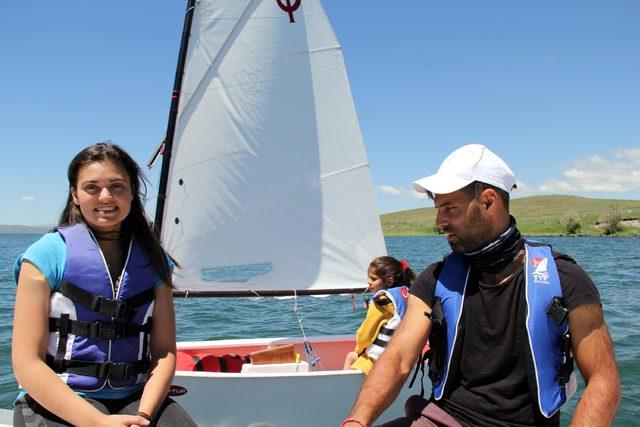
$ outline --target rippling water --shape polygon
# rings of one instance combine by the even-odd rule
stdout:
[[[613,339],[623,386],[623,400],[614,425],[638,425],[640,418],[640,330],[636,316],[640,311],[640,239],[604,238],[541,238],[552,244],[555,250],[567,253],[574,257],[594,279],[601,294],[605,317]],[[178,339],[183,341],[254,337],[299,336],[300,332],[292,306],[292,300],[263,299],[192,299],[175,301],[178,326]],[[17,385],[12,374],[10,358],[12,319],[15,289],[11,269],[16,256],[40,236],[34,235],[0,234],[0,408],[10,408],[16,395]],[[355,311],[351,297],[334,296],[325,298],[298,298],[306,334],[310,336],[354,333],[365,314],[362,308],[362,297],[357,298]],[[429,263],[441,258],[448,248],[443,237],[399,237],[386,239],[389,254],[407,259],[417,273]],[[576,397],[563,408],[563,424],[567,424],[577,402]]]

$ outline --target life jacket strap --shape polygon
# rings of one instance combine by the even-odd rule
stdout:
[[[64,368],[63,367],[64,361],[64,357],[66,353],[66,349],[69,335],[66,331],[70,322],[71,322],[70,317],[68,313],[62,313],[59,319],[59,324],[62,330],[59,334],[57,348],[55,357],[52,357],[50,367],[51,365],[54,371]]]
[[[64,360],[61,368],[53,368],[54,359],[52,356],[46,355],[46,363],[57,373],[66,373],[89,376],[104,379],[119,381],[128,381],[132,376],[147,373],[151,365],[151,361],[147,358],[130,363],[118,362],[109,362],[99,363],[75,360]]]
[[[390,304],[391,304],[391,300],[385,295],[379,295],[372,298],[374,302],[378,305],[383,306]]]
[[[440,297],[435,297],[431,313],[423,313],[432,321],[431,332],[429,338],[430,349],[428,353],[428,363],[429,365],[428,376],[436,386],[441,383],[444,371],[444,366],[446,362],[446,356],[447,325],[442,305],[442,301]]]
[[[421,374],[421,378],[420,382],[421,388],[420,397],[424,397],[424,365],[426,360],[430,357],[431,349],[429,349],[425,354],[421,352],[416,362],[416,366],[411,380],[408,387],[412,388],[415,381],[417,377],[418,372],[422,373]]]
[[[387,344],[388,346],[388,341],[385,341],[378,338],[376,338],[372,344],[383,348],[386,348]]]
[[[107,339],[111,340],[120,339],[128,337],[136,337],[141,333],[150,333],[152,328],[152,317],[145,324],[139,325],[131,323],[115,322],[105,323],[70,320],[65,321],[60,318],[49,318],[49,332],[56,332],[98,339]]]
[[[152,301],[154,296],[154,289],[152,288],[139,294],[125,301],[107,298],[87,291],[65,280],[61,285],[60,292],[75,303],[79,304],[91,310],[96,313],[103,314],[113,318],[129,320],[134,317],[138,308],[148,302]]]
[[[570,334],[566,333],[563,337],[561,343],[561,352],[565,360],[563,364],[557,368],[557,379],[561,387],[563,387],[568,384],[574,369],[573,354],[571,348],[571,341]]]
[[[382,334],[389,336],[392,336],[395,330],[393,329],[388,328],[384,326],[383,325],[380,329],[379,333]]]

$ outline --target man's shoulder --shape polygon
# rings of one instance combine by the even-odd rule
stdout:
[[[432,281],[436,281],[448,256],[448,254],[443,257],[442,260],[434,262],[426,267],[418,276],[416,280],[425,281],[423,280]]]
[[[577,264],[577,263],[574,258],[567,254],[559,252],[553,251],[552,250],[552,255],[555,261],[563,263],[566,262],[573,264]]]
[[[587,304],[601,304],[601,300],[596,286],[589,274],[579,265],[575,259],[565,253],[553,252],[553,255],[556,266],[567,308],[571,310]]]

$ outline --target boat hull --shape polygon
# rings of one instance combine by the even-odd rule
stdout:
[[[324,369],[307,372],[228,373],[197,371],[177,371],[172,388],[172,397],[183,406],[199,425],[206,426],[336,426],[347,415],[355,400],[365,377],[360,371],[340,369],[347,351],[353,349],[353,336],[345,337],[324,337],[311,340],[314,350],[320,356]],[[178,343],[178,350],[192,354],[243,354],[276,345],[294,343],[297,351],[302,350],[302,339],[253,339],[182,343]],[[404,401],[412,394],[419,393],[419,384],[411,390],[404,386],[398,398],[376,422],[382,423],[404,415]]]

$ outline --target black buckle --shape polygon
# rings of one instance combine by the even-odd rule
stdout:
[[[569,382],[571,374],[573,370],[574,369],[570,368],[565,364],[564,364],[557,368],[557,380],[561,387],[563,387]]]
[[[92,337],[97,339],[101,338],[102,326],[100,323],[92,322],[94,323],[89,323],[88,327],[87,336]]]
[[[127,303],[119,301],[115,301],[114,317],[119,318],[124,318],[128,311]]]
[[[100,333],[99,337],[103,339],[107,339],[112,340],[119,338],[118,329],[117,324],[111,323],[107,324],[104,324],[100,325]]]
[[[556,325],[559,326],[565,321],[567,317],[569,312],[564,306],[564,301],[562,297],[554,297],[547,308],[546,313],[550,315]]]
[[[424,312],[424,315],[430,319],[434,324],[435,326],[440,327],[444,322],[445,318],[441,300],[439,297],[435,297],[433,307],[431,313]]]
[[[123,362],[116,363],[106,362],[101,364],[98,370],[98,377],[100,378],[119,381],[125,381],[129,379],[133,373],[133,365],[128,363],[121,363]]]
[[[98,295],[93,298],[91,305],[91,307],[92,311],[96,312],[100,312],[99,311],[104,299],[101,295]]]
[[[106,339],[110,340],[119,339],[124,337],[125,331],[125,325],[118,323],[112,323],[102,324],[97,322],[93,322],[88,324],[88,328],[86,336],[98,339]]]

